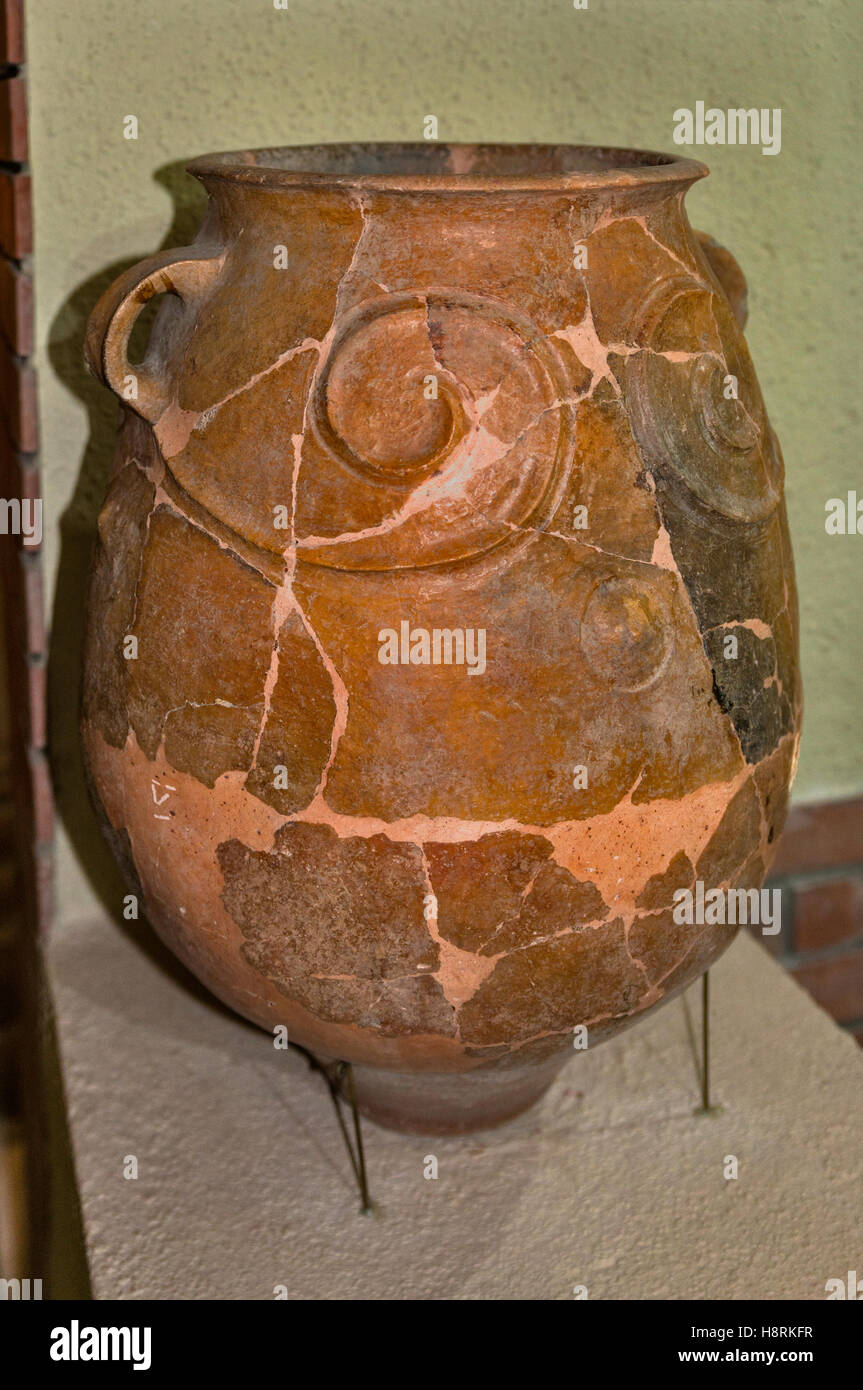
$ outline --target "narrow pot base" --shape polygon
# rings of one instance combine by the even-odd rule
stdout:
[[[453,1135],[497,1127],[516,1117],[535,1103],[545,1093],[565,1059],[557,1056],[543,1064],[497,1070],[486,1067],[467,1072],[442,1074],[424,1072],[409,1074],[356,1065],[353,1070],[358,1107],[363,1115],[383,1127],[414,1134]],[[347,1086],[342,1082],[342,1095],[348,1099]]]

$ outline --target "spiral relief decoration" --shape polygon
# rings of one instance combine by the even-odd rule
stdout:
[[[694,278],[682,276],[661,281],[643,303],[631,329],[631,340],[643,349],[630,360],[628,381],[633,424],[639,443],[654,467],[675,478],[706,507],[738,522],[763,522],[774,512],[782,493],[781,461],[774,445],[746,344],[725,301]]]
[[[439,290],[386,295],[360,306],[338,323],[309,407],[313,450],[308,473],[323,482],[336,470],[341,486],[329,488],[326,533],[299,513],[299,552],[305,561],[342,569],[384,569],[427,566],[478,554],[500,543],[522,526],[538,524],[553,511],[569,466],[572,407],[564,368],[553,345],[530,321],[494,300],[460,291]],[[372,520],[358,527],[356,516]]]
[[[608,572],[595,582],[586,602],[580,624],[580,646],[585,659],[585,679],[593,685],[628,694],[645,690],[658,681],[667,668],[674,650],[674,622],[666,589],[668,576],[662,573],[649,573],[636,577]]]

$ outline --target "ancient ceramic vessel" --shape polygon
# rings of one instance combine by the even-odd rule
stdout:
[[[139,884],[148,917],[168,945],[217,996],[268,1030],[279,1024],[321,1058],[353,1061],[362,1107],[385,1124],[420,1130],[458,1130],[498,1123],[532,1103],[586,1032],[594,1045],[692,982],[731,941],[734,924],[677,922],[674,891],[760,886],[785,812],[799,725],[795,589],[782,491],[783,467],[741,331],[746,287],[732,256],[689,226],[682,199],[704,165],[646,152],[540,146],[450,147],[432,144],[268,150],[202,158],[190,167],[209,192],[208,214],[193,246],[160,254],[123,275],[95,308],[86,343],[91,367],[125,402],[114,473],[102,512],[91,592],[83,726],[87,760],[117,854]],[[167,291],[142,365],[127,362],[129,331],[146,300]]]

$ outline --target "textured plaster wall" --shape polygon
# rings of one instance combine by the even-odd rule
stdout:
[[[690,218],[733,249],[751,280],[749,340],[774,425],[783,443],[801,596],[807,713],[797,795],[804,800],[863,789],[863,741],[859,736],[863,537],[827,537],[824,501],[855,486],[860,475],[859,368],[854,346],[859,328],[863,191],[858,168],[863,7],[855,0],[595,0],[583,12],[560,0],[290,0],[286,12],[260,0],[30,0],[28,22],[47,569],[54,578],[53,736],[65,829],[60,858],[60,914],[71,919],[90,908],[93,884],[105,895],[115,891],[85,808],[75,745],[75,686],[85,560],[110,453],[115,413],[107,394],[84,376],[79,354],[85,318],[98,293],[124,265],[192,236],[200,208],[197,188],[180,173],[184,160],[207,150],[324,140],[421,138],[424,116],[437,115],[440,139],[597,142],[672,149],[673,111],[694,105],[782,107],[782,153],[766,158],[758,148],[713,147],[694,151],[713,171],[689,196]],[[123,139],[124,116],[139,118],[139,140]]]

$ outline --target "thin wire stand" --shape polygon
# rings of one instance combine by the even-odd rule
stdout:
[[[372,1215],[373,1209],[368,1184],[361,1119],[357,1103],[354,1076],[351,1064],[343,1061],[337,1064],[334,1085],[334,1097],[351,1163],[358,1184],[361,1200],[360,1215]],[[341,1090],[341,1083],[346,1076],[348,1096],[353,1118],[354,1142],[353,1146],[341,1119],[341,1114],[338,1108],[338,1096]]]
[[[354,1132],[356,1147],[356,1160],[354,1167],[360,1188],[361,1202],[361,1214],[368,1215],[372,1213],[372,1205],[369,1193],[360,1113],[357,1104],[353,1069],[349,1062],[346,1066],[347,1072],[349,1096],[353,1116]]]
[[[344,1061],[324,1064],[305,1048],[292,1044],[293,1048],[304,1057],[311,1070],[321,1075],[326,1082],[337,1120],[359,1190],[361,1200],[360,1215],[370,1215],[375,1212],[369,1191],[360,1112],[357,1103],[352,1065]],[[343,1098],[343,1081],[347,1080],[347,1097],[352,1111],[354,1139],[353,1144],[344,1117],[341,1102]]]
[[[703,974],[702,985],[702,1108],[706,1113],[710,1108],[710,1078],[709,1065],[710,1061],[709,1044],[709,1023],[710,1019],[709,1006],[709,970]]]
[[[701,1082],[701,1104],[696,1113],[701,1114],[718,1114],[721,1107],[711,1104],[710,1073],[710,1020],[709,969],[702,975],[702,1040],[700,1078]]]

